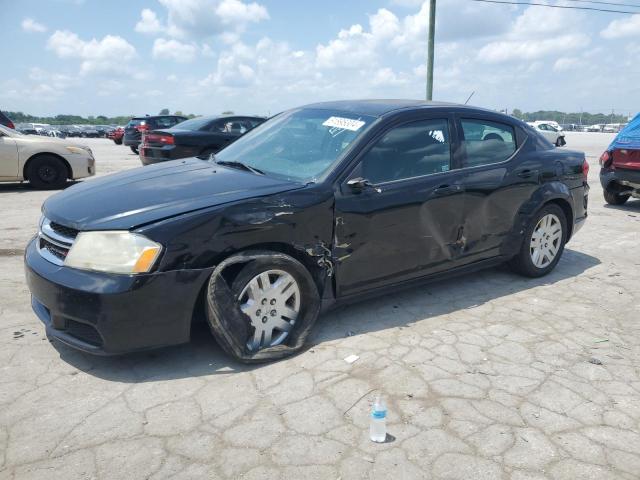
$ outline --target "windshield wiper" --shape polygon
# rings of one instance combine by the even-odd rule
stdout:
[[[215,160],[215,156],[212,159],[216,164],[230,167],[243,169],[259,175],[264,175],[264,172],[256,168],[243,163],[238,161],[233,161]]]

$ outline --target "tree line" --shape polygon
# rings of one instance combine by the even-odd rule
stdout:
[[[40,123],[56,125],[124,125],[128,123],[131,118],[138,115],[126,115],[110,117],[102,115],[84,117],[79,115],[61,114],[53,116],[36,116],[19,112],[3,111],[14,123]],[[197,116],[193,114],[184,114],[180,111],[176,111],[172,114],[193,118]],[[168,109],[163,109],[158,114],[165,115],[171,114]]]
[[[513,116],[527,122],[539,120],[546,120],[555,121],[560,124],[571,124],[592,125],[599,124],[622,123],[628,122],[627,115],[598,113],[594,114],[586,112],[569,113],[557,111],[547,111],[523,112],[518,109],[514,109],[511,113]]]

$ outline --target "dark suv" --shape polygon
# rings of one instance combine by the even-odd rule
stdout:
[[[151,130],[163,129],[170,128],[179,123],[187,119],[186,117],[173,115],[161,115],[157,116],[153,116],[135,117],[131,119],[124,129],[123,144],[130,147],[133,152],[137,154],[141,139],[142,133]]]
[[[4,114],[0,111],[0,124],[12,129],[15,129],[15,126],[13,122]]]

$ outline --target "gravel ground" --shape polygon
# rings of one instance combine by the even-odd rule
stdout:
[[[49,342],[31,309],[22,269],[21,251],[36,228],[41,203],[49,194],[15,184],[0,185],[0,204],[4,218],[0,233],[0,478],[33,479],[123,478],[364,479],[629,479],[640,479],[640,257],[640,200],[633,200],[623,207],[605,207],[598,179],[597,158],[612,138],[611,134],[567,134],[568,147],[586,151],[591,164],[590,219],[569,245],[555,272],[542,279],[523,279],[501,268],[417,288],[356,305],[321,317],[306,351],[291,359],[251,368],[233,362],[221,353],[204,326],[196,329],[189,345],[117,358],[95,358]],[[96,155],[99,175],[138,166],[137,156],[107,140],[88,140]],[[383,392],[389,405],[388,443],[374,444],[367,439],[368,412],[376,391]],[[352,353],[360,357],[352,365],[343,360]]]

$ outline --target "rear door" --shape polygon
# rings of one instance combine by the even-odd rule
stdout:
[[[18,177],[19,169],[19,161],[17,145],[16,141],[11,137],[4,134],[0,130],[0,178],[7,179],[15,179]]]
[[[477,114],[462,114],[456,118],[461,137],[461,147],[462,157],[461,180],[464,190],[464,220],[461,234],[462,250],[460,259],[462,263],[469,263],[498,256],[503,242],[512,230],[517,216],[522,206],[531,196],[540,184],[540,164],[536,156],[523,153],[523,146],[526,141],[526,134],[516,126],[506,122],[500,117],[494,118]]]
[[[452,118],[447,114],[423,114],[419,117],[390,128],[367,146],[359,156],[356,165],[338,186],[335,193],[335,240],[334,251],[337,257],[336,278],[339,296],[345,296],[373,288],[414,278],[450,268],[456,264],[457,244],[464,206],[459,171],[455,169],[454,155],[456,139]],[[374,186],[355,191],[349,185],[349,179],[365,178]]]

